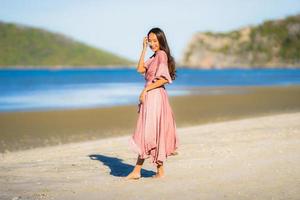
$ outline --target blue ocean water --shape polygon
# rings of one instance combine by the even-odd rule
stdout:
[[[58,70],[42,69],[0,69],[0,112],[43,110],[103,107],[121,105],[137,104],[139,95],[144,86],[144,77],[136,72],[135,69],[129,69],[125,68],[119,69],[79,69],[62,69]],[[190,94],[191,88],[196,87],[231,86],[251,86],[284,85],[300,85],[300,69],[214,69],[210,70],[190,69],[185,69],[181,68],[177,70],[177,78],[173,83],[166,86],[169,95],[172,96]]]

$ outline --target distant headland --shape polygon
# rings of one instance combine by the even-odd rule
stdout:
[[[246,27],[226,33],[220,33],[204,32],[196,33],[191,39],[189,43],[186,47],[182,58],[181,65],[188,67],[199,68],[244,68],[269,68],[278,67],[282,68],[289,67],[300,67],[300,15],[290,16],[283,19],[266,21],[262,24],[257,26],[250,26]]]

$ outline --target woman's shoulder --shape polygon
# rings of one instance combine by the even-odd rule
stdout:
[[[160,60],[167,60],[167,56],[166,52],[162,50],[158,50],[156,53],[156,57]]]
[[[158,55],[167,56],[166,52],[163,50],[159,50],[155,53]]]

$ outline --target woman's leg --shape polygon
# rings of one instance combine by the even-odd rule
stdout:
[[[157,171],[156,175],[152,176],[155,178],[160,178],[164,177],[164,170],[163,163],[162,162],[158,164],[157,167]]]
[[[126,178],[129,179],[137,179],[141,177],[141,172],[142,166],[144,162],[145,159],[141,159],[140,156],[138,156],[136,164],[133,170]]]
[[[141,159],[140,156],[138,156],[136,164],[133,170],[133,172],[138,173],[136,174],[141,174],[142,165],[143,165],[145,159]]]

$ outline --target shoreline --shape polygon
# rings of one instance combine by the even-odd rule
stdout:
[[[39,65],[35,66],[23,66],[21,65],[5,67],[6,66],[0,66],[0,70],[5,69],[22,69],[20,70],[27,69],[47,69],[51,70],[74,69],[101,69],[105,68],[110,69],[117,69],[122,68],[131,69],[135,69],[136,67],[137,62],[130,65],[99,65],[94,65],[86,66],[82,65],[78,66],[70,65],[47,65],[43,66]],[[299,65],[284,65],[264,66],[252,66],[252,65],[241,67],[242,66],[221,67],[214,67],[196,66],[180,65],[176,67],[179,69],[189,69],[210,70],[224,70],[229,69],[227,70],[236,69],[250,70],[253,69],[299,69],[300,67]]]
[[[70,70],[75,69],[84,69],[82,70],[89,69],[134,69],[135,67],[136,66],[126,65],[104,65],[102,66],[80,66],[76,67],[72,66],[36,66],[38,67],[32,66],[20,66],[4,67],[0,67],[0,70],[12,69],[17,70],[24,70],[31,69],[29,70],[35,69],[39,70],[43,69],[50,70],[62,70],[66,69]]]
[[[49,146],[67,143],[85,141],[132,134],[136,124],[137,116],[137,105],[131,106],[121,106],[101,108],[47,111],[15,112],[0,113],[0,153],[14,151],[20,151],[27,149],[43,146]],[[266,116],[281,113],[300,112],[300,86],[266,87],[246,87],[211,87],[194,89],[200,93],[194,95],[170,97],[171,106],[175,115],[176,124],[178,128],[215,122],[259,116]],[[223,94],[222,90],[230,90],[234,91],[233,93]],[[208,90],[214,94],[201,94],[204,90]]]
[[[178,129],[180,144],[177,155],[168,157],[165,167],[166,178],[158,180],[150,178],[155,172],[155,168],[147,159],[143,165],[142,178],[137,181],[127,181],[123,179],[132,169],[136,160],[136,156],[128,147],[129,135],[83,142],[65,144],[0,154],[0,199],[63,199],[67,200],[94,199],[99,199],[99,195],[107,199],[126,199],[131,200],[140,199],[141,194],[146,199],[183,199],[188,195],[190,199],[290,199],[295,200],[299,198],[300,176],[299,168],[300,164],[300,112],[248,118],[191,126]],[[157,191],[151,193],[149,190]]]

